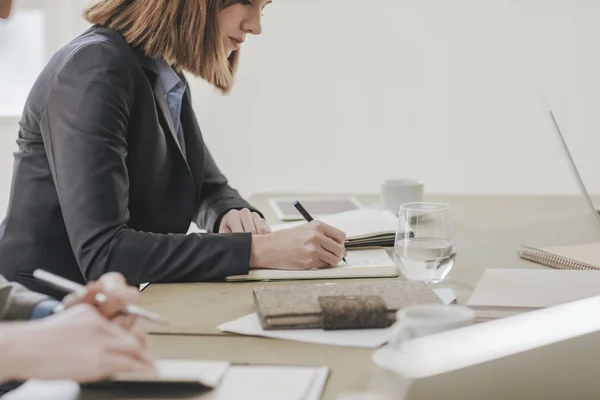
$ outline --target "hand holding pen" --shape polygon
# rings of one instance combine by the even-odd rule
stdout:
[[[304,207],[303,207],[299,201],[294,201],[294,206],[307,222],[310,222],[314,220],[313,218]],[[347,262],[345,258],[346,257],[342,257],[343,262]]]
[[[166,320],[159,316],[136,305],[140,298],[139,290],[135,287],[128,286],[123,276],[118,273],[108,273],[104,275],[97,281],[84,286],[46,271],[39,269],[33,272],[34,277],[70,294],[62,302],[62,307],[70,307],[82,303],[87,303],[95,306],[107,319],[118,319],[118,324],[127,329],[131,328],[138,317],[157,323],[166,324]]]

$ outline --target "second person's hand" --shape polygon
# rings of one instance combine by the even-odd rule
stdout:
[[[97,281],[90,282],[85,287],[85,292],[69,294],[63,301],[64,308],[70,308],[79,304],[89,304],[97,308],[101,314],[123,328],[132,332],[145,346],[147,342],[147,336],[142,326],[142,321],[134,315],[125,315],[120,312],[129,304],[139,304],[141,297],[140,292],[136,287],[128,286],[122,274],[113,272],[104,275]],[[98,304],[96,300],[96,294],[103,294],[106,298],[106,302]]]
[[[136,336],[102,316],[97,309],[87,304],[80,304],[53,316],[32,322],[15,324],[13,329],[8,323],[4,334],[10,335],[12,331],[19,336],[13,351],[21,355],[20,364],[14,366],[12,379],[23,380],[30,378],[47,379],[71,379],[80,382],[88,382],[109,378],[119,373],[132,373],[155,374],[155,368],[152,360],[145,347]]]

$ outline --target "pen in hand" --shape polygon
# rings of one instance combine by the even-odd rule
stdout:
[[[38,269],[33,272],[33,276],[38,279],[50,284],[66,292],[82,293],[86,290],[84,286],[44,270]],[[159,315],[132,304],[128,304],[120,313],[135,315],[156,323],[164,325],[168,325],[167,321]],[[107,297],[103,293],[98,293],[95,297],[96,304],[102,304],[107,301]]]
[[[293,203],[294,206],[299,212],[306,221],[309,222],[313,221],[312,217],[301,204],[298,200]],[[345,258],[345,257],[342,257],[342,259],[346,264],[347,262]]]

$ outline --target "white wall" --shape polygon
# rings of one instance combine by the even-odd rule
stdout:
[[[599,162],[595,150],[600,148],[600,116],[596,117],[600,104],[600,59],[597,55],[600,48],[600,2],[593,0],[277,0],[266,9],[263,36],[249,39],[244,46],[237,85],[230,96],[222,97],[200,80],[192,81],[195,106],[205,138],[223,171],[243,194],[261,191],[282,191],[371,192],[386,178],[409,177],[424,179],[429,193],[568,193],[577,190],[536,93],[536,86],[547,92],[565,128],[588,187],[593,193],[600,193]],[[17,130],[0,126],[0,188],[11,179],[6,168]],[[81,24],[71,21],[72,27],[81,28]]]
[[[409,176],[424,179],[430,192],[473,193],[527,193],[564,192],[574,188],[566,165],[554,161],[562,153],[552,146],[554,137],[534,88],[540,84],[551,97],[576,100],[584,96],[591,112],[598,109],[600,26],[600,2],[592,0],[429,0],[280,0],[266,13],[264,35],[246,44],[238,84],[231,97],[223,99],[199,87],[196,96],[196,107],[208,141],[217,159],[232,181],[245,191],[276,190],[317,191],[374,191],[384,178]],[[600,192],[600,181],[591,182],[590,174],[599,168],[593,147],[597,148],[599,117],[593,123],[595,130],[586,131],[586,145],[575,150],[580,160],[596,158],[584,164],[591,191]],[[584,134],[574,131],[568,134],[579,137]]]

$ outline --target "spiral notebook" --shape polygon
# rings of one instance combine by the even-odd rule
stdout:
[[[516,254],[521,258],[546,266],[557,269],[582,270],[600,270],[600,242],[593,242],[584,244],[564,246],[546,247],[537,248],[526,246],[521,246]]]

